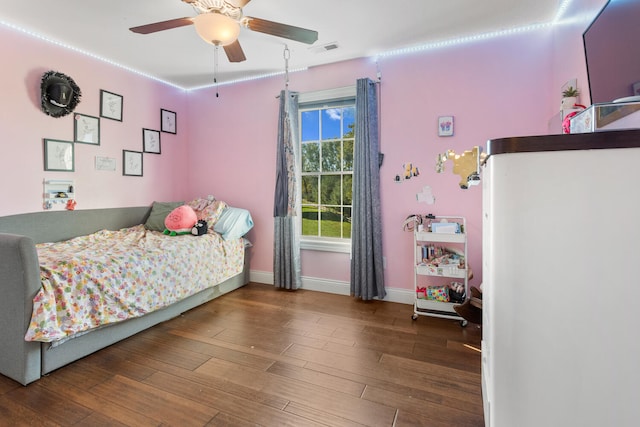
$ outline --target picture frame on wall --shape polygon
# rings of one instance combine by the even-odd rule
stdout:
[[[438,119],[438,136],[443,137],[453,136],[454,132],[454,116],[440,116]]]
[[[123,121],[123,98],[121,95],[117,94],[104,90],[100,90],[100,116],[106,118],[113,120],[119,121]]]
[[[143,177],[143,153],[138,151],[123,150],[123,176],[134,176]]]
[[[74,142],[96,145],[100,145],[100,118],[78,113],[74,113]]]
[[[116,160],[117,159],[103,156],[95,156],[95,170],[102,171],[108,171],[112,172],[116,171]]]
[[[177,134],[177,116],[176,112],[164,109],[161,109],[161,131],[166,133]]]
[[[148,153],[157,154],[161,154],[161,138],[160,131],[149,129],[143,128],[142,132],[143,140],[143,152]]]
[[[74,142],[69,141],[50,139],[44,139],[44,171],[55,171],[74,172]]]

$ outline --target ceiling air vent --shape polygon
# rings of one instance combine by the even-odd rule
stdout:
[[[323,45],[317,46],[310,48],[312,52],[317,53],[321,53],[333,50],[338,48],[339,47],[337,43],[338,42],[330,42],[332,43],[327,43]]]

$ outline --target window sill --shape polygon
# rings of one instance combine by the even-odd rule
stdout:
[[[300,240],[300,249],[305,250],[324,251],[331,252],[346,253],[351,254],[351,242],[340,239],[315,239],[305,238]]]

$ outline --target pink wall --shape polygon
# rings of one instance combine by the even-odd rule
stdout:
[[[0,104],[0,122],[4,137],[0,142],[6,157],[0,176],[4,195],[0,215],[41,210],[42,179],[68,178],[76,181],[79,209],[141,205],[148,205],[154,200],[177,200],[210,194],[251,211],[256,225],[248,236],[254,244],[251,253],[253,271],[272,272],[273,223],[272,214],[278,101],[276,97],[284,85],[282,76],[219,87],[219,98],[212,89],[185,92],[0,26],[4,64],[5,92],[9,101]],[[576,76],[583,91],[586,78],[580,37],[587,21],[604,0],[587,0],[582,9],[569,11],[566,17],[581,16],[551,30],[524,33],[401,56],[383,57],[378,64],[381,75],[381,149],[386,155],[381,171],[382,189],[384,255],[387,259],[386,280],[388,288],[412,290],[412,236],[401,231],[401,223],[411,212],[466,216],[470,243],[470,262],[475,274],[472,284],[481,284],[481,187],[462,191],[448,161],[443,175],[434,171],[437,155],[449,149],[460,152],[493,138],[546,133],[548,119],[558,111],[560,85]],[[102,120],[102,143],[99,147],[77,144],[76,173],[43,172],[42,138],[73,139],[72,117],[55,119],[41,113],[39,106],[39,79],[50,68],[71,75],[83,90],[83,99],[76,112],[99,116],[99,90],[104,89],[124,95],[124,122]],[[290,74],[290,89],[304,92],[351,85],[360,77],[376,78],[377,66],[372,59],[360,59]],[[121,149],[141,150],[141,128],[158,128],[160,107],[178,112],[178,135],[162,134],[162,156],[145,154],[144,178],[121,176]],[[302,251],[303,276],[330,281],[349,282],[349,254]],[[455,136],[437,137],[436,124],[439,115],[455,116]],[[399,185],[392,181],[408,160],[418,165],[421,175]],[[95,155],[114,157],[119,164],[116,172],[95,171],[93,167]],[[415,194],[428,184],[437,198],[434,206],[416,202]]]
[[[545,31],[468,44],[406,56],[385,57],[378,62],[381,75],[381,151],[385,153],[384,165],[381,169],[384,253],[387,259],[386,282],[389,288],[408,289],[413,288],[412,269],[412,236],[401,229],[402,221],[411,213],[433,213],[439,215],[460,215],[467,217],[470,242],[470,263],[476,275],[472,283],[479,284],[481,280],[481,187],[461,190],[449,163],[445,174],[437,174],[434,169],[437,155],[451,148],[460,152],[497,137],[545,133],[549,117],[550,77],[551,62],[548,54],[551,32]],[[272,216],[277,115],[278,101],[275,96],[283,86],[282,78],[272,78],[220,88],[220,97],[216,98],[213,90],[201,90],[189,95],[189,111],[207,111],[208,119],[204,120],[192,114],[191,130],[192,166],[190,189],[197,195],[213,182],[217,197],[244,205],[251,210],[256,226],[249,236],[255,245],[252,251],[252,270],[272,272],[273,222]],[[303,92],[355,84],[357,77],[376,77],[376,63],[369,58],[312,69],[291,75],[290,89]],[[349,282],[349,254],[303,251],[302,276]],[[455,115],[455,136],[445,138],[437,136],[437,118],[441,115]],[[421,171],[421,175],[401,184],[394,183],[393,178],[407,161],[415,163]],[[416,193],[428,184],[437,198],[434,206],[416,202]]]
[[[275,180],[275,164],[278,111],[278,101],[276,97],[284,87],[284,77],[275,77],[228,86],[219,87],[219,97],[215,96],[215,89],[198,90],[189,94],[191,153],[191,168],[189,191],[194,195],[201,194],[214,187],[215,197],[251,210],[255,225],[248,236],[254,245],[251,254],[251,269],[271,273],[273,262],[273,192]],[[311,91],[352,85],[359,76],[375,77],[375,64],[368,59],[364,59],[290,74],[290,90]],[[333,280],[349,280],[349,256],[344,254],[302,251],[303,275]]]
[[[579,101],[586,106],[590,105],[588,82],[582,35],[590,23],[608,0],[583,0],[579,2],[573,1],[558,25],[554,26],[554,41],[552,46],[553,64],[552,74],[554,87],[557,94],[557,102],[554,107],[560,104],[560,91],[563,84],[573,78],[577,78],[577,85],[581,92]]]
[[[0,205],[0,215],[42,211],[43,179],[74,179],[77,198],[77,209],[148,205],[154,200],[173,200],[185,194],[186,178],[188,129],[186,125],[186,96],[185,92],[53,44],[44,42],[14,30],[0,27],[0,36],[3,42],[0,48],[4,66],[2,72],[5,101],[0,103],[0,128],[3,134],[0,144],[4,164],[0,170],[3,196]],[[75,144],[75,172],[45,172],[43,165],[43,138],[73,140],[73,114],[58,119],[45,115],[40,108],[40,82],[43,72],[55,70],[71,76],[82,91],[82,98],[75,112],[98,117],[100,112],[99,103],[101,89],[123,95],[123,122],[101,119],[101,145]],[[179,133],[175,135],[162,133],[162,155],[144,154],[144,177],[122,177],[122,149],[142,151],[142,128],[159,129],[161,107],[177,112]],[[111,172],[94,170],[95,156],[116,158],[118,170]]]

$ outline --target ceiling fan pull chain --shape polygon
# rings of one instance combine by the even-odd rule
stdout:
[[[218,98],[219,97],[217,80],[218,68],[218,56],[219,46],[215,44],[214,57],[214,85],[216,89],[216,98]]]

